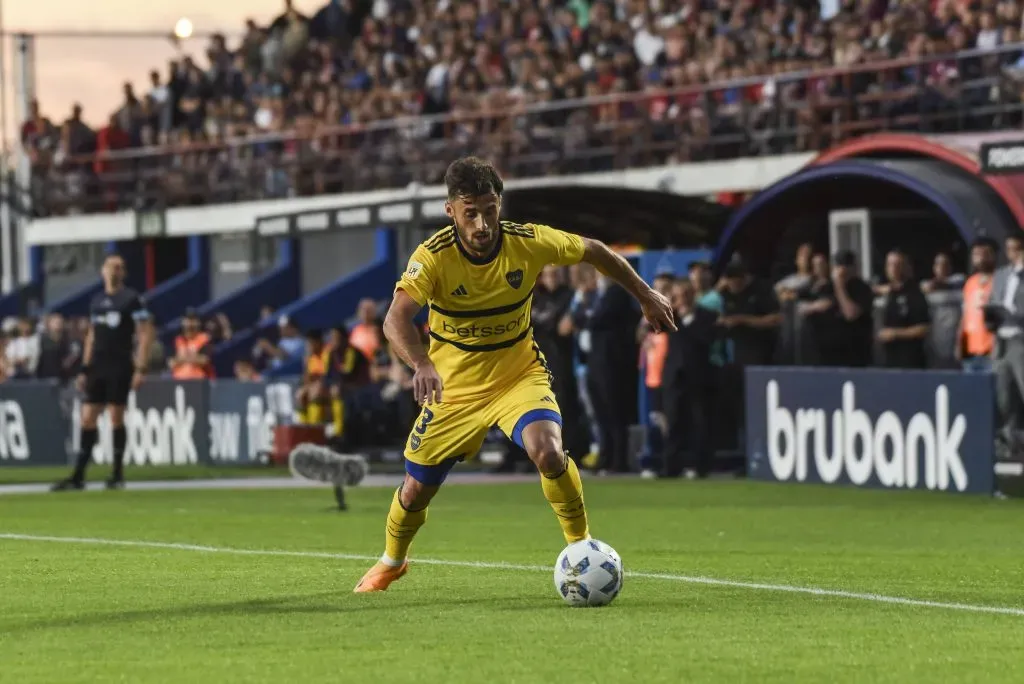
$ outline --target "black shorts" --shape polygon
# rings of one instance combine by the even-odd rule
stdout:
[[[130,367],[126,369],[109,369],[97,368],[90,371],[87,376],[85,392],[85,403],[90,404],[125,406],[131,389],[131,384],[134,370]]]

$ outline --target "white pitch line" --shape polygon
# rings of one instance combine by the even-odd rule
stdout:
[[[737,581],[710,577],[628,571],[624,574],[629,577],[773,592],[793,593],[907,606],[1024,617],[1024,608],[933,601],[868,593],[781,584]],[[232,548],[182,543],[79,537],[48,536],[13,533],[0,533],[0,540],[146,548],[232,555],[311,558],[358,561],[377,561],[379,556],[327,552]],[[503,563],[416,558],[411,561],[417,564],[484,569],[538,572],[552,572],[551,568],[543,566]]]

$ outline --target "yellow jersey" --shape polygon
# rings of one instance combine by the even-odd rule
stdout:
[[[428,354],[443,382],[442,398],[445,403],[478,400],[499,390],[532,369],[544,367],[543,357],[534,343],[531,324],[531,308],[534,285],[541,270],[548,265],[571,265],[581,261],[584,254],[583,238],[547,226],[501,221],[497,245],[489,257],[477,258],[465,250],[453,225],[443,229],[418,246],[396,286],[429,310],[428,322],[430,339]]]

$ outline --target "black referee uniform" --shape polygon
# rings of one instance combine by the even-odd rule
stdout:
[[[112,293],[104,291],[95,296],[90,305],[91,343],[91,356],[82,372],[85,377],[85,404],[125,407],[132,388],[132,379],[136,370],[134,362],[134,342],[137,324],[151,318],[138,292],[130,288],[122,287]],[[57,485],[54,489],[80,489],[84,486],[85,474],[94,448],[98,441],[98,431],[95,427],[87,428],[83,426],[81,432],[80,447],[74,471],[69,479]],[[123,464],[127,439],[124,424],[113,427],[113,474],[107,486],[119,486],[123,480]]]

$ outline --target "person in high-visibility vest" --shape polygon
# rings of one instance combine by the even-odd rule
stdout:
[[[175,353],[168,363],[174,378],[180,380],[190,380],[209,379],[215,377],[212,363],[213,345],[208,335],[202,331],[200,320],[196,310],[188,309],[182,319],[182,332],[175,340]]]

